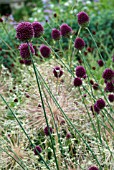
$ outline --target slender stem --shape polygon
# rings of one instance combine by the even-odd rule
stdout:
[[[24,133],[25,134],[29,141],[29,142],[34,149],[35,147],[35,146],[32,142],[25,130],[20,122],[13,111],[12,110],[6,101],[0,93],[0,96],[6,105],[9,109],[16,120]],[[50,170],[49,166],[47,164],[41,155],[38,151],[37,149],[37,152],[40,157],[48,169]]]
[[[96,42],[90,30],[88,30],[90,29],[86,27],[85,29],[88,31],[95,45],[100,56],[100,57],[104,63],[105,66],[105,62],[101,54]]]
[[[29,49],[30,55],[32,62],[33,67],[36,79],[37,84],[39,91],[42,105],[44,113],[44,115],[48,129],[51,142],[54,155],[56,165],[57,169],[58,170],[59,170],[59,168],[57,158],[55,152],[54,144],[50,131],[50,129],[47,116],[46,113],[45,107],[42,94],[40,84],[38,75],[36,69],[32,56],[32,54],[30,50],[30,46],[28,42],[27,42]]]

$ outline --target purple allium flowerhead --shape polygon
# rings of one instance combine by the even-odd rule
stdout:
[[[69,133],[66,134],[66,139],[70,139],[71,138],[71,134]]]
[[[43,44],[43,45],[40,46],[40,51],[41,55],[45,58],[48,58],[50,56],[51,52],[50,48],[47,46]]]
[[[109,94],[108,97],[108,99],[110,102],[114,102],[114,94]]]
[[[77,15],[78,20],[78,24],[83,27],[87,26],[89,22],[89,16],[87,14],[87,12],[86,14],[83,10],[81,13],[80,11]]]
[[[102,76],[105,80],[112,80],[112,79],[114,76],[114,71],[112,69],[108,68],[106,68],[103,73]]]
[[[82,66],[77,66],[76,69],[76,76],[82,78],[86,73],[86,71],[84,67]]]
[[[42,148],[40,146],[36,146],[34,150],[34,154],[36,155],[40,155],[38,154],[42,152]]]
[[[60,27],[60,31],[62,36],[65,37],[69,37],[69,36],[72,32],[72,28],[66,24],[64,22]]]
[[[46,128],[45,126],[44,131],[45,135],[48,136],[49,136],[49,132],[50,130],[50,134],[52,134],[52,127],[49,127],[49,130],[47,126]]]
[[[34,37],[36,38],[40,37],[43,33],[44,29],[43,26],[38,22],[36,21],[32,23],[32,24],[34,31]]]
[[[26,59],[25,61],[24,59],[24,63],[27,67],[28,66],[32,64],[32,60],[30,59]]]
[[[20,54],[23,59],[29,59],[30,57],[30,52],[31,50],[31,53],[35,54],[35,51],[32,45],[32,43],[29,43],[29,45],[26,43],[24,43],[19,46]],[[30,51],[29,50],[30,47]]]
[[[24,41],[26,41],[32,39],[33,35],[34,37],[34,32],[32,24],[29,22],[22,22],[18,24],[16,30],[16,34],[17,32],[16,36],[19,40]]]
[[[53,28],[51,34],[52,38],[55,40],[59,40],[61,36],[61,35],[60,31],[55,28]]]
[[[94,90],[98,90],[99,86],[97,83],[94,83],[92,87],[93,87]]]
[[[98,60],[97,62],[100,67],[102,67],[104,64],[102,60]]]
[[[82,81],[81,78],[78,77],[74,79],[74,86],[77,87],[81,86],[82,85]]]
[[[105,106],[106,105],[104,100],[101,98],[96,101],[96,105],[99,109],[103,109]]]
[[[93,109],[94,107],[94,111],[97,113],[101,112],[100,111],[100,109],[98,108],[96,103],[95,102]]]
[[[99,168],[95,166],[91,166],[88,170],[99,170]]]
[[[84,40],[83,39],[78,37],[78,38],[75,39],[74,46],[76,49],[81,50],[84,48],[85,44]]]
[[[107,81],[105,90],[108,92],[114,92],[114,83],[110,82],[108,82]]]
[[[54,76],[57,78],[61,77],[63,74],[63,72],[59,66],[55,66],[57,67],[54,67],[53,72]]]

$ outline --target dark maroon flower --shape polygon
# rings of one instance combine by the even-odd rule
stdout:
[[[24,64],[24,60],[20,60],[20,62],[19,60],[20,64]]]
[[[96,35],[96,31],[93,30],[92,33],[94,35]]]
[[[77,87],[81,86],[82,85],[82,81],[81,78],[78,77],[74,79],[74,86]]]
[[[111,80],[114,76],[114,71],[112,69],[108,68],[106,68],[103,73],[102,76],[105,80]]]
[[[32,52],[34,55],[35,51],[31,43],[29,43],[29,45],[26,43],[24,43],[19,46],[20,54],[23,59],[30,59],[30,53],[31,50],[31,54]],[[29,47],[30,49],[30,51],[29,52]]]
[[[85,56],[88,54],[86,50],[84,53]]]
[[[19,40],[24,41],[31,39],[33,37],[34,33],[33,27],[31,23],[29,22],[23,22],[19,23],[16,29],[17,34],[16,35],[16,36]]]
[[[94,83],[94,81],[92,80],[90,80],[90,84],[93,85]]]
[[[110,82],[108,82],[107,81],[105,90],[108,92],[114,92],[114,83]]]
[[[67,37],[72,33],[72,28],[71,27],[64,23],[60,26],[60,31],[62,36]]]
[[[86,13],[82,11],[83,12],[79,12],[77,15],[78,20],[78,24],[81,26],[87,26],[89,22],[89,16],[86,14],[88,13]]]
[[[49,130],[51,135],[52,133],[52,128],[51,127],[47,128],[49,127],[45,127],[44,132],[46,136],[49,136]]]
[[[53,70],[54,76],[57,78],[61,77],[63,74],[63,72],[59,66],[56,66]]]
[[[52,32],[51,35],[54,40],[59,40],[61,35],[59,29],[58,31],[55,27],[53,30],[52,28]]]
[[[77,66],[76,69],[76,76],[82,78],[86,73],[86,71],[84,67],[82,66]]]
[[[88,52],[92,52],[92,48],[88,47],[87,50]]]
[[[36,21],[32,23],[32,24],[34,31],[34,37],[36,38],[40,37],[43,33],[44,29],[43,26],[38,22]]]
[[[114,102],[114,94],[109,94],[108,97],[108,99],[110,102]]]
[[[76,49],[81,50],[84,48],[85,44],[84,40],[83,39],[78,37],[78,38],[75,39],[74,46]]]
[[[3,22],[3,20],[4,19],[0,18],[0,22]]]
[[[94,111],[97,113],[101,112],[100,111],[100,109],[98,108],[96,103],[95,102],[93,109],[94,107]]]
[[[49,47],[45,45],[41,45],[40,47],[40,51],[41,55],[45,58],[48,58],[50,55],[51,51]]]
[[[91,68],[94,70],[96,70],[96,67],[94,66]]]
[[[31,59],[26,59],[25,61],[24,59],[24,64],[28,66],[32,64],[32,63]]]
[[[34,150],[34,154],[36,155],[40,155],[38,154],[42,152],[42,148],[40,146],[36,146]]]
[[[102,67],[104,64],[102,60],[98,60],[97,62],[100,67]]]
[[[103,109],[105,106],[106,105],[104,100],[101,98],[96,101],[96,105],[99,109]]]
[[[57,16],[57,14],[55,12],[54,15],[55,19]]]
[[[17,97],[15,100],[14,98],[14,102],[18,102],[18,101]]]
[[[99,86],[97,83],[94,83],[92,87],[93,87],[94,90],[98,90]]]
[[[92,166],[87,170],[98,170],[100,169],[95,166]]]
[[[2,51],[2,48],[0,48],[0,51]]]
[[[71,138],[71,134],[69,133],[66,134],[66,139],[70,139]]]

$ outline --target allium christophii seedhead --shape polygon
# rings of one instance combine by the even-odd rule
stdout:
[[[48,58],[50,56],[51,52],[50,48],[49,47],[45,45],[41,45],[40,47],[40,51],[41,55],[45,58]]]
[[[77,14],[78,22],[79,25],[84,27],[88,25],[89,21],[89,16],[86,14],[88,13],[86,13],[82,11],[83,12],[80,12]]]
[[[49,136],[49,130],[51,135],[52,133],[52,127],[47,128],[49,127],[45,127],[44,132],[46,136]]]
[[[64,22],[60,27],[60,31],[62,36],[64,37],[68,37],[72,32],[72,28],[66,24]]]
[[[24,41],[30,40],[34,35],[34,32],[32,24],[29,22],[22,22],[18,24],[16,30],[16,34],[17,32],[16,36],[19,40]]]
[[[76,69],[76,76],[82,78],[86,73],[86,71],[84,67],[82,66],[77,66]]]
[[[99,170],[99,168],[95,166],[91,166],[88,170]]]
[[[78,37],[78,38],[75,39],[74,46],[76,49],[81,50],[84,48],[85,44],[84,40],[83,39]]]
[[[96,101],[96,105],[99,109],[103,109],[105,106],[106,105],[104,100],[101,98]]]
[[[40,37],[43,33],[44,29],[43,26],[38,22],[36,21],[32,23],[32,24],[34,31],[34,37],[36,38]]]
[[[59,40],[61,36],[61,35],[60,31],[55,28],[53,28],[52,31],[51,35],[54,40]]]
[[[109,92],[114,92],[114,83],[112,82],[107,82],[106,85],[106,91]]]
[[[36,155],[40,155],[38,154],[42,152],[42,148],[40,146],[36,146],[34,150],[34,154]]]
[[[108,99],[110,102],[114,102],[114,94],[109,94],[108,97]]]
[[[34,47],[33,49],[32,43],[26,44],[28,43],[24,43],[19,46],[20,54],[23,59],[29,59],[30,58],[30,51],[31,51],[31,53],[35,54],[33,53],[35,53]],[[30,50],[29,52],[29,47],[30,49]]]
[[[81,78],[78,77],[74,79],[74,86],[77,87],[81,86],[82,85],[82,81]]]
[[[102,76],[105,80],[111,80],[114,76],[114,71],[112,69],[108,68],[106,68],[103,73]]]
[[[102,67],[104,64],[102,60],[98,60],[97,62],[100,67]]]
[[[53,70],[54,76],[57,78],[61,77],[63,74],[63,72],[59,66],[56,66]]]

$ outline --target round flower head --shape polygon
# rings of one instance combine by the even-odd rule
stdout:
[[[108,68],[106,68],[103,73],[102,76],[105,80],[111,80],[114,76],[114,71],[112,69]]]
[[[48,130],[48,127],[45,127],[44,132],[46,136],[49,136],[49,130],[51,135],[52,133],[52,128],[50,126]]]
[[[102,67],[104,64],[102,60],[98,60],[97,62],[100,67]]]
[[[86,73],[86,71],[84,67],[82,66],[77,66],[76,69],[76,76],[82,78]]]
[[[44,29],[43,26],[38,22],[36,21],[32,23],[32,24],[34,31],[34,37],[36,38],[40,37],[43,33]]]
[[[24,43],[19,46],[20,54],[23,59],[29,59],[30,57],[30,52],[31,50],[31,54],[32,52],[34,55],[35,51],[31,43],[29,43],[29,45],[26,43]],[[30,51],[29,50],[30,47]]]
[[[92,166],[87,170],[98,170],[100,169],[95,166]]]
[[[77,87],[81,86],[82,85],[82,81],[81,78],[78,77],[74,79],[74,86]]]
[[[24,41],[31,39],[33,37],[34,33],[33,27],[31,23],[29,22],[23,22],[19,23],[16,29],[16,34],[17,32],[16,36],[19,40]]]
[[[40,51],[41,55],[45,58],[48,58],[50,55],[51,51],[49,47],[45,45],[41,45],[40,47]]]
[[[28,66],[32,64],[32,60],[30,59],[26,59],[28,60],[24,60],[24,64]]]
[[[70,139],[71,138],[71,134],[69,133],[66,134],[66,139]]]
[[[94,83],[92,87],[93,87],[94,90],[98,90],[99,86],[97,83]]]
[[[101,98],[97,100],[96,105],[99,109],[103,109],[105,106],[105,101]]]
[[[109,92],[114,92],[114,83],[110,82],[107,82],[106,87],[106,91]]]
[[[77,14],[78,22],[79,25],[84,27],[88,25],[89,21],[89,16],[86,14],[88,13],[86,13],[82,11],[83,12],[80,12]]]
[[[81,50],[84,48],[85,44],[84,40],[83,39],[78,37],[78,38],[75,39],[74,46],[76,49]]]
[[[34,154],[36,155],[40,155],[38,154],[42,152],[42,150],[40,146],[36,146],[34,150]]]
[[[51,35],[54,40],[59,40],[61,35],[59,29],[58,31],[55,27],[53,30],[52,28],[52,32]]]
[[[57,66],[53,69],[53,73],[56,78],[58,78],[62,76],[63,74],[63,72],[59,66]]]
[[[100,111],[99,107],[98,109],[96,102],[94,105],[94,111],[97,113],[101,112]]]
[[[62,36],[67,37],[72,33],[72,28],[71,27],[64,23],[60,26],[60,31]]]
[[[114,102],[114,94],[109,94],[108,97],[108,99],[110,102]]]

